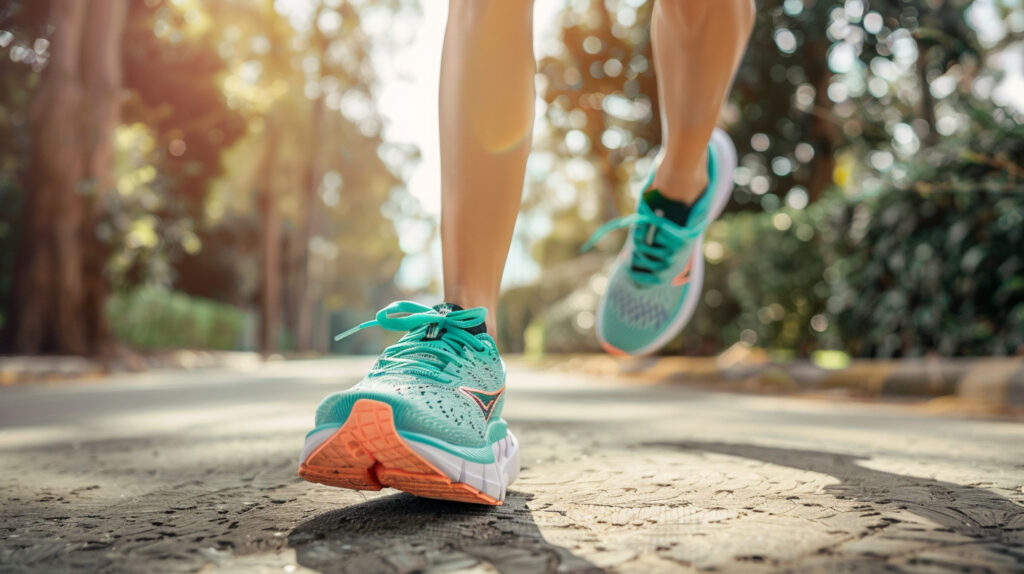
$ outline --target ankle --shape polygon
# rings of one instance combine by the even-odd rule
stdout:
[[[708,184],[708,177],[706,169],[690,174],[672,170],[670,166],[662,166],[658,170],[651,188],[657,189],[665,198],[692,206],[695,201],[702,195]]]

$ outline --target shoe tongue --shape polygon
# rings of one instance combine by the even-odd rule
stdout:
[[[652,188],[643,193],[643,201],[657,216],[668,220],[680,226],[685,226],[692,211],[693,206],[689,204],[664,197],[659,190]],[[644,239],[645,243],[658,247],[663,245],[657,241],[657,231],[653,225],[646,230]],[[631,268],[634,272],[641,273],[653,274],[653,271],[633,264]]]
[[[464,310],[464,308],[456,304],[452,303],[444,302],[433,307],[434,310],[443,315],[446,315],[451,312]],[[463,329],[468,333],[475,335],[483,333],[487,333],[486,326],[483,322],[479,325]]]
[[[650,189],[643,193],[643,201],[658,215],[680,226],[685,226],[692,210],[692,205],[664,197],[657,189]]]

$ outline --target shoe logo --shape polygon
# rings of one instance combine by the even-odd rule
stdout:
[[[678,274],[672,279],[671,286],[682,286],[686,284],[690,281],[690,272],[692,265],[693,259],[692,255],[685,268]]]
[[[504,387],[494,392],[489,392],[477,389],[466,387],[459,387],[458,390],[473,400],[481,409],[485,417],[488,421],[500,397],[504,391]]]

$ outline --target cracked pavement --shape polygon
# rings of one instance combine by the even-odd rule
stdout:
[[[935,417],[908,405],[729,394],[552,371],[512,362],[505,416],[522,443],[524,470],[503,507],[493,508],[420,499],[394,491],[354,492],[305,483],[295,476],[297,458],[320,397],[356,382],[372,360],[362,358],[270,363],[251,370],[152,373],[95,380],[0,389],[0,572],[90,571],[95,572],[497,572],[775,572],[1024,572],[1024,425],[1011,421]]]

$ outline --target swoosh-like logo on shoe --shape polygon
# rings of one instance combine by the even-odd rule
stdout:
[[[504,391],[504,387],[494,392],[485,391],[468,387],[459,387],[459,391],[466,395],[476,403],[481,409],[485,417],[488,421],[500,397]]]
[[[672,279],[671,286],[681,286],[687,284],[690,280],[690,272],[692,265],[693,257],[692,254],[690,258],[684,269]]]

